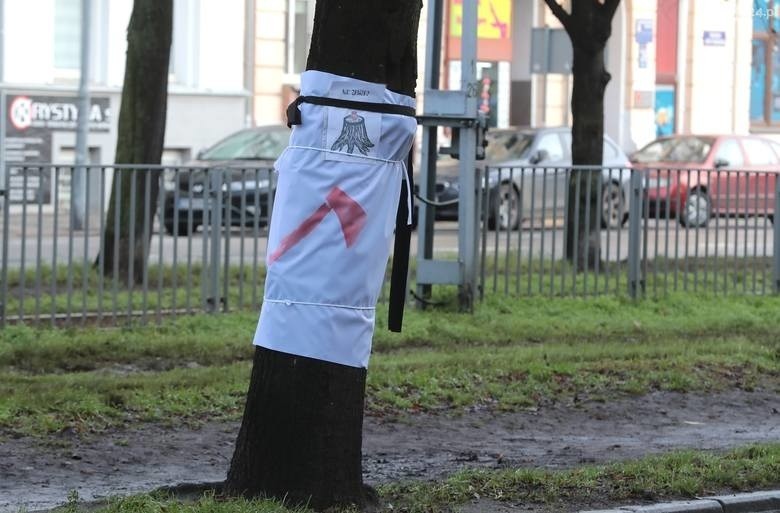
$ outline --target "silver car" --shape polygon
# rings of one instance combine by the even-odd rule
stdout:
[[[560,221],[565,215],[568,181],[571,171],[571,130],[567,127],[521,130],[502,130],[493,132],[488,148],[493,146],[488,178],[491,218],[491,224],[503,229],[515,229],[524,221],[533,220],[535,224],[549,220]],[[628,217],[628,187],[630,176],[630,163],[628,157],[606,134],[603,142],[602,189],[600,195],[601,223],[603,228],[620,228]],[[584,179],[581,186],[586,187]]]
[[[549,221],[560,223],[564,218],[568,185],[567,180],[571,172],[571,129],[566,127],[489,130],[487,137],[486,159],[477,165],[488,169],[488,218],[490,226],[502,229],[514,229],[531,220],[536,225]],[[605,135],[603,146],[602,187],[600,197],[601,223],[603,228],[620,228],[628,218],[628,196],[631,165],[627,156],[614,141]],[[457,191],[457,163],[444,161],[437,166],[437,200],[439,191]],[[437,212],[437,218],[445,218],[444,214],[452,212]],[[457,212],[456,205],[451,211]]]

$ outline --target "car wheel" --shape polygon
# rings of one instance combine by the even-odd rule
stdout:
[[[495,229],[506,230],[515,229],[519,226],[520,216],[519,208],[520,198],[519,192],[513,184],[505,182],[499,185],[495,190],[490,226]]]
[[[197,229],[197,225],[193,223],[191,232],[187,223],[181,223],[181,222],[176,225],[171,222],[166,222],[164,226],[166,233],[172,236],[188,236]]]
[[[679,214],[679,221],[682,226],[689,227],[705,227],[707,224],[711,215],[711,201],[706,191],[701,189],[694,189],[689,192],[682,210]]]
[[[628,215],[626,207],[626,201],[624,192],[618,183],[611,182],[603,186],[601,206],[602,204],[601,227],[607,229],[617,229],[622,227],[627,219]]]

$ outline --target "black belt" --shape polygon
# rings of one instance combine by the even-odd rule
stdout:
[[[407,199],[409,194],[414,192],[413,185],[413,171],[412,166],[413,154],[411,149],[407,158],[407,179],[402,184],[401,194],[397,214],[392,271],[391,273],[388,320],[388,330],[395,332],[401,332],[405,302],[412,228],[407,222],[410,214]],[[355,101],[315,96],[300,96],[287,107],[288,127],[302,124],[302,118],[299,106],[303,102],[324,106],[328,106],[380,113],[402,115],[412,117],[416,115],[414,108],[398,105]]]
[[[314,96],[298,96],[287,108],[287,124],[288,128],[302,123],[302,117],[299,108],[300,103],[309,103],[322,106],[330,106],[357,110],[381,113],[403,115],[411,117],[416,117],[415,109],[410,107],[390,104],[365,102]]]

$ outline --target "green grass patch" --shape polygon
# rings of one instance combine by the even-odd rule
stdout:
[[[555,400],[578,398],[607,398],[622,394],[641,394],[656,390],[686,391],[780,389],[780,297],[709,297],[681,293],[664,300],[632,301],[615,297],[515,299],[491,296],[470,315],[455,312],[454,307],[408,312],[403,334],[393,334],[384,329],[387,313],[380,307],[373,357],[368,372],[367,409],[369,414],[399,414],[422,411],[461,411],[474,406],[510,411]],[[50,329],[10,326],[0,332],[0,430],[41,436],[67,428],[94,431],[141,421],[198,423],[204,419],[239,417],[248,383],[257,313],[245,313],[187,316],[165,321],[158,326]]]
[[[28,322],[50,323],[52,316],[65,317],[67,324],[106,318],[115,324],[141,317],[142,322],[156,322],[173,312],[197,313],[210,310],[210,271],[197,261],[189,265],[181,258],[178,266],[149,264],[145,275],[138,270],[133,273],[139,283],[128,283],[127,277],[104,276],[89,262],[76,262],[71,266],[63,265],[9,270],[5,314],[8,319],[24,318]],[[597,271],[575,273],[569,263],[561,260],[531,259],[514,251],[507,252],[503,244],[499,244],[498,251],[487,254],[478,271],[483,292],[489,296],[540,298],[589,297],[604,295],[626,298],[628,294],[628,267],[625,261],[601,263]],[[698,257],[671,259],[649,255],[641,264],[640,297],[658,299],[681,293],[739,296],[760,296],[772,294],[772,258],[760,257],[732,258],[721,254],[719,259]],[[219,294],[223,296],[220,307],[232,311],[257,310],[262,300],[266,266],[248,259],[244,264],[221,268],[218,280]],[[456,303],[452,287],[436,287],[435,300],[443,299],[450,307]],[[413,260],[410,264],[410,288],[414,288],[416,264]],[[455,255],[441,254],[439,258],[453,260]],[[389,289],[386,283],[381,297],[385,299]]]
[[[642,394],[653,390],[688,391],[722,390],[731,388],[780,390],[780,360],[776,346],[743,338],[723,340],[703,339],[694,340],[674,339],[649,344],[623,341],[583,343],[549,342],[544,344],[411,349],[376,354],[371,362],[367,386],[367,413],[381,415],[445,410],[460,411],[475,405],[510,411],[555,400],[602,398],[624,394]],[[22,434],[42,435],[68,428],[80,431],[94,431],[140,421],[197,423],[205,419],[235,419],[239,417],[249,379],[250,361],[241,361],[225,365],[180,367],[161,371],[145,371],[122,367],[103,368],[94,371],[36,375],[14,371],[0,373],[0,428]]]
[[[760,489],[780,485],[780,444],[750,446],[721,454],[692,451],[683,451],[626,462],[600,466],[589,466],[563,471],[553,471],[534,469],[515,469],[492,471],[466,470],[440,482],[417,482],[384,487],[381,491],[384,500],[392,504],[394,510],[414,513],[450,511],[452,506],[478,499],[501,501],[518,501],[551,505],[560,511],[566,510],[566,504],[580,505],[654,501],[674,499],[687,499],[709,494]]]
[[[717,297],[688,294],[676,294],[662,300],[633,301],[616,297],[570,298],[517,298],[491,296],[477,306],[473,315],[460,314],[454,307],[419,310],[408,308],[402,333],[391,333],[386,328],[386,307],[378,306],[374,350],[376,354],[414,349],[508,346],[529,346],[551,343],[585,344],[610,343],[651,343],[668,340],[730,339],[738,347],[744,339],[776,348],[780,339],[780,297]],[[109,366],[130,364],[141,370],[163,370],[190,365],[222,365],[250,359],[252,354],[251,340],[259,316],[255,311],[225,314],[184,316],[165,320],[159,325],[106,328],[39,328],[17,325],[0,330],[0,370],[35,374],[93,370]]]
[[[235,499],[226,500],[215,498],[213,494],[208,494],[197,500],[184,502],[163,494],[147,494],[130,497],[110,499],[107,505],[97,508],[89,508],[89,511],[104,513],[303,513],[311,510],[303,508],[287,508],[280,501],[267,500],[257,500]],[[59,510],[62,513],[75,513],[85,510],[77,502],[78,498],[74,495],[67,505]]]
[[[379,489],[381,501],[380,511],[414,513],[445,513],[460,505],[476,500],[533,504],[544,507],[546,511],[572,511],[580,509],[679,499],[688,499],[709,494],[728,493],[780,486],[780,443],[744,447],[720,454],[692,451],[682,451],[625,462],[557,471],[537,469],[472,470],[461,471],[444,480],[427,482],[409,482],[384,486]],[[212,493],[191,501],[184,501],[168,495],[148,494],[124,498],[115,498],[96,510],[100,513],[303,513],[301,509],[287,509],[275,501],[216,498]],[[81,511],[73,496],[64,509],[65,513]]]

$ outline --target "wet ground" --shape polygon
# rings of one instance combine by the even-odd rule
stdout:
[[[612,401],[546,406],[536,410],[507,414],[472,412],[458,416],[438,415],[416,415],[393,421],[366,417],[364,429],[364,481],[375,484],[404,479],[433,479],[467,467],[514,467],[565,468],[591,463],[635,458],[681,448],[719,450],[755,442],[780,442],[780,397],[775,391],[733,392],[704,395],[660,393]],[[144,425],[97,436],[81,437],[66,433],[41,441],[25,438],[0,440],[0,512],[32,511],[50,508],[65,502],[70,491],[75,490],[83,501],[114,495],[127,495],[175,484],[219,481],[224,479],[238,427],[237,423],[209,423],[197,429]]]

